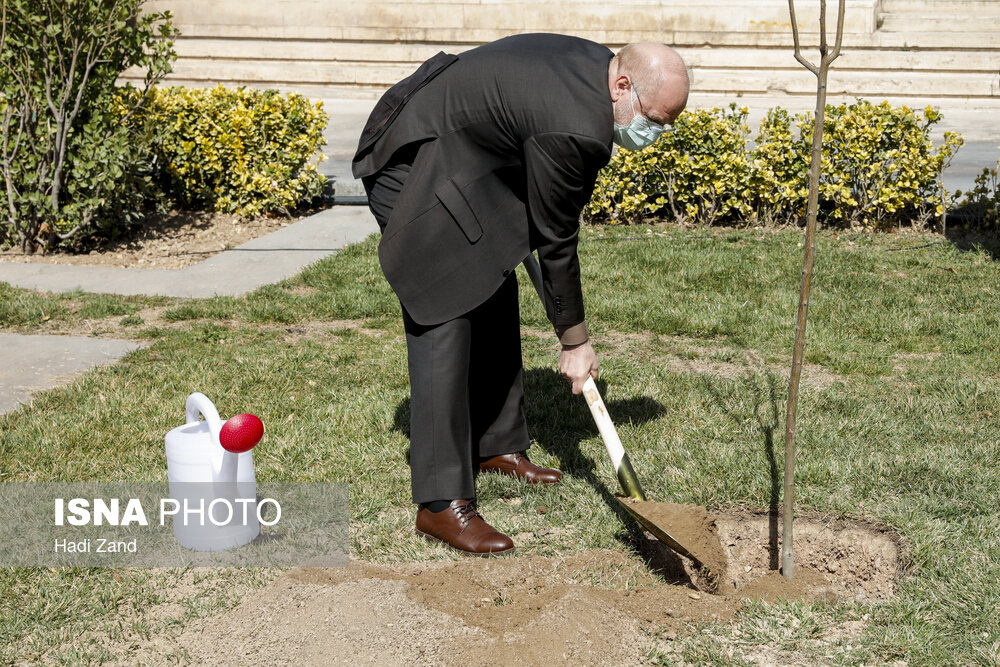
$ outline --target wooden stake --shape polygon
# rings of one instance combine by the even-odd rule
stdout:
[[[793,535],[794,499],[795,432],[797,404],[804,352],[808,305],[815,251],[822,138],[825,113],[828,71],[831,64],[840,54],[842,42],[846,0],[839,0],[839,10],[834,50],[828,51],[826,31],[826,0],[820,0],[820,61],[818,67],[802,55],[795,13],[794,0],[788,0],[794,43],[794,58],[817,77],[817,95],[810,167],[805,239],[805,253],[802,275],[786,417],[785,439],[786,443],[783,497],[783,523],[781,569],[783,576],[788,579],[794,579],[794,550]]]

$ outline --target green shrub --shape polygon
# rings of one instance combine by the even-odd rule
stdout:
[[[935,149],[928,130],[941,119],[941,114],[930,106],[921,114],[904,107],[893,108],[886,101],[876,106],[865,100],[854,104],[828,107],[824,123],[823,158],[820,198],[828,223],[856,228],[885,229],[912,221],[922,223],[941,216],[943,206],[940,175],[963,142],[960,135],[945,133],[945,143]],[[799,122],[803,144],[811,145],[813,122],[811,115]]]
[[[968,226],[975,227],[986,230],[1000,228],[1000,159],[995,166],[985,168],[976,178],[972,189],[966,192],[959,206],[960,211]]]
[[[747,109],[737,109],[734,104],[727,110],[717,109],[688,111],[679,117],[672,132],[665,134],[653,145],[640,151],[617,150],[609,163],[599,174],[596,188],[584,214],[593,219],[605,219],[613,224],[635,222],[652,215],[669,213],[678,220],[709,224],[718,219],[727,219],[746,214],[749,210],[742,196],[748,186],[750,171],[747,149],[748,127],[746,121]]]
[[[186,208],[206,208],[248,216],[277,211],[283,213],[322,194],[326,180],[315,168],[321,156],[313,160],[324,141],[322,136],[328,117],[320,102],[314,105],[298,94],[283,95],[273,90],[226,89],[221,86],[213,89],[172,88],[154,90],[148,109],[148,121],[158,129],[152,148],[158,160],[162,185],[166,193]]]
[[[711,223],[786,224],[802,218],[808,194],[808,171],[813,125],[811,112],[792,116],[780,108],[770,110],[763,120],[752,148],[748,148],[747,110],[731,105],[728,110],[698,110],[682,114],[673,131],[642,152],[618,151],[599,176],[594,195],[584,214],[593,221],[629,222],[655,215],[670,215],[682,222]],[[912,222],[923,222],[940,215],[943,205],[939,176],[963,141],[960,135],[945,133],[945,143],[935,148],[928,133],[931,126],[940,121],[941,115],[931,107],[919,114],[904,106],[898,108],[860,100],[853,104],[826,107],[820,191],[820,219],[827,224],[868,229],[885,229]]]
[[[103,226],[110,229],[129,220],[119,209],[129,208],[149,182],[146,157],[135,134],[142,126],[129,121],[146,101],[146,90],[168,72],[175,56],[170,39],[175,34],[168,13],[139,13],[144,0],[121,0],[112,4],[98,0],[3,0],[0,4],[0,205],[0,245],[17,244],[24,252],[45,251]],[[127,98],[120,98],[114,83],[122,72],[132,66],[145,74],[144,90],[131,89]]]
[[[808,195],[808,175],[811,144],[804,144],[792,131],[793,118],[784,109],[776,108],[769,111],[762,120],[754,149],[751,155],[751,177],[748,192],[751,201],[752,215],[749,221],[770,225],[791,224],[804,216]]]

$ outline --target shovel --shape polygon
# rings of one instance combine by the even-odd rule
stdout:
[[[621,506],[658,540],[682,556],[688,558],[704,569],[708,570],[705,564],[688,549],[670,534],[666,527],[657,524],[650,518],[643,514],[640,507],[636,507],[630,500],[643,502],[647,500],[594,380],[591,376],[586,381],[583,388],[583,393],[615,469],[621,488],[627,497],[616,496]],[[540,298],[543,298],[541,269],[533,253],[529,253],[524,262],[525,268]]]

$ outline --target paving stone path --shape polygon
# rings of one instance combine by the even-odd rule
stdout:
[[[180,270],[161,270],[39,264],[0,264],[0,280],[19,287],[59,292],[78,290],[126,295],[142,294],[192,298],[241,294],[295,275],[308,265],[332,254],[347,245],[358,242],[377,231],[377,225],[365,206],[340,207],[328,209],[299,222]],[[109,362],[142,345],[136,342],[85,337],[1,334],[0,339],[0,414],[28,401],[31,393],[53,387],[70,376],[98,364]]]
[[[337,251],[347,245],[358,242],[377,231],[377,226],[366,206],[336,206],[235,248],[224,251],[197,264],[177,270],[18,263],[0,263],[0,280],[18,287],[56,292],[79,291],[128,295],[150,295],[192,298],[203,298],[219,295],[236,296],[295,275],[307,266]]]
[[[73,336],[0,334],[0,415],[29,400],[31,393],[46,389],[96,365],[113,362],[130,351],[146,347],[147,343]]]

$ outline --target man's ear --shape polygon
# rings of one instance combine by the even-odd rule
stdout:
[[[624,95],[629,94],[632,84],[628,75],[622,74],[617,77],[614,82],[612,99],[615,103]]]

